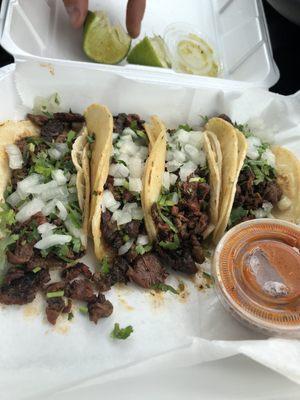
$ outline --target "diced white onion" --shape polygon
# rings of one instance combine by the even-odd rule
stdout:
[[[143,168],[144,166],[141,159],[137,158],[131,158],[128,163],[128,166],[131,179],[132,178],[141,178],[143,173]]]
[[[183,164],[175,160],[171,160],[173,161],[170,161],[166,163],[166,167],[169,172],[174,172],[178,170],[182,165]]]
[[[120,256],[128,252],[131,247],[132,247],[134,240],[135,239],[132,239],[128,241],[122,246],[118,249],[118,255],[120,255]]]
[[[47,201],[53,199],[58,199],[62,200],[68,198],[69,193],[67,187],[65,186],[62,186],[55,188],[52,190],[51,190],[44,192],[41,193],[41,197],[43,201]]]
[[[10,206],[15,207],[19,204],[22,199],[18,191],[16,191],[12,193],[6,198],[6,201]]]
[[[180,169],[180,171],[179,173],[181,181],[186,181],[187,177],[190,175],[197,169],[197,165],[192,162],[193,161],[189,161],[183,165]]]
[[[174,186],[176,182],[178,177],[177,176],[176,174],[170,173],[170,183],[171,187],[173,184]]]
[[[58,200],[57,202],[56,200],[56,206],[58,209],[59,210],[58,217],[64,221],[67,217],[68,213],[67,214],[67,210],[66,208],[62,202]]]
[[[124,129],[122,133],[122,135],[129,135],[133,137],[134,137],[138,136],[136,134],[131,128],[128,127]]]
[[[173,155],[173,159],[177,161],[177,162],[184,163],[186,160],[186,156],[184,152],[179,150],[174,150]]]
[[[37,229],[38,231],[42,236],[42,238],[43,238],[52,234],[53,234],[52,231],[58,227],[54,224],[49,223],[45,223],[40,225],[39,225]]]
[[[119,226],[120,226],[132,221],[132,217],[130,213],[122,210],[117,210],[113,213],[112,217],[112,221],[116,221],[118,225]]]
[[[131,178],[130,176],[129,181],[129,190],[133,192],[140,193],[142,189],[142,180],[139,178]]]
[[[113,133],[112,136],[113,142],[115,142],[119,136],[119,134],[117,133]]]
[[[33,199],[27,203],[23,206],[22,207],[16,215],[16,219],[17,221],[22,223],[26,221],[30,218],[35,214],[41,211],[44,206],[44,202],[40,199]]]
[[[54,212],[56,205],[56,201],[55,199],[50,201],[41,209],[43,210],[41,210],[44,215],[47,216]]]
[[[33,186],[30,188],[28,188],[27,192],[33,194],[39,194],[48,192],[58,188],[58,185],[56,181],[53,180],[45,184],[40,184]]]
[[[66,143],[55,143],[54,146],[63,156],[67,153],[69,149],[68,148],[68,144]]]
[[[14,170],[15,169],[21,169],[23,164],[23,159],[22,154],[18,146],[14,144],[7,144],[5,148],[8,155],[9,161],[9,167]]]
[[[145,161],[148,155],[148,148],[144,146],[141,146],[138,151],[138,153],[137,153],[140,158],[144,161]]]
[[[136,155],[139,149],[139,148],[135,143],[127,141],[123,141],[125,142],[122,142],[122,148],[121,146],[122,153],[124,153],[130,156],[132,156]]]
[[[77,238],[80,239],[82,244],[85,245],[86,243],[86,236],[83,231],[82,229],[76,227],[72,222],[72,221],[67,218],[64,222],[64,224],[69,232],[72,236]]]
[[[190,136],[189,132],[186,131],[182,129],[179,129],[176,133],[177,139],[179,142],[184,143],[188,143],[189,141]]]
[[[131,213],[132,217],[132,219],[137,220],[142,220],[144,216],[144,215],[143,211],[141,207],[136,207],[138,208],[133,209]]]
[[[69,186],[76,186],[76,182],[77,178],[76,174],[72,174],[69,180]]]
[[[38,174],[33,173],[25,178],[21,181],[19,181],[17,185],[19,193],[21,196],[30,193],[30,189],[35,186],[41,183],[42,181],[42,176]]]
[[[248,146],[247,151],[247,157],[249,157],[251,159],[255,160],[259,158],[259,153],[257,149],[261,144],[261,143],[260,139],[254,136],[252,136],[248,138],[247,139]]]
[[[109,175],[119,178],[124,178],[128,177],[129,173],[129,169],[124,165],[121,163],[117,164],[111,164],[109,171]]]
[[[63,170],[59,169],[57,170],[53,170],[51,174],[53,179],[56,181],[57,185],[63,185],[67,183],[67,179],[65,175],[64,174]]]
[[[269,165],[274,168],[275,168],[276,159],[274,154],[270,149],[266,149],[266,151],[262,154],[261,159],[265,160],[267,163]]]
[[[128,202],[130,203],[126,203],[123,208],[122,211],[129,212],[131,215],[133,211],[133,210],[138,208],[138,204],[135,202]]]
[[[264,218],[269,217],[273,208],[273,205],[269,202],[265,202],[262,204],[262,208],[256,209],[258,210],[253,211],[253,216],[254,214],[255,218]]]
[[[199,151],[198,149],[193,146],[189,144],[186,144],[184,148],[186,153],[188,156],[189,160],[193,161],[194,163],[203,165],[203,156],[201,153],[205,154],[204,153]]]
[[[68,243],[72,240],[72,236],[68,235],[52,234],[54,235],[47,236],[39,241],[33,246],[36,248],[42,250],[58,245],[62,245]]]
[[[51,159],[55,160],[59,160],[62,156],[62,154],[55,148],[50,148],[48,151],[48,153]]]
[[[102,204],[102,208],[104,212],[106,208],[112,212],[116,211],[119,207],[120,206],[120,202],[116,201],[113,195],[109,190],[105,190],[103,193]]]
[[[125,179],[123,178],[114,178],[114,186],[123,186],[125,181]]]
[[[169,190],[170,186],[170,173],[168,172],[164,172],[163,175],[163,188],[167,190]]]
[[[140,235],[137,237],[137,241],[136,241],[139,246],[139,244],[141,245],[145,245],[149,243],[149,240],[148,235]]]
[[[172,198],[173,203],[176,204],[178,203],[179,199],[178,193],[174,192]]]
[[[282,196],[282,197],[278,203],[277,204],[277,205],[279,209],[279,210],[284,211],[290,208],[292,204],[291,200],[286,196]]]

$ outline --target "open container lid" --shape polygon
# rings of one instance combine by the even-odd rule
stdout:
[[[212,78],[175,72],[169,69],[132,65],[124,63],[120,65],[107,65],[90,62],[82,51],[82,31],[75,31],[70,25],[62,0],[3,0],[1,12],[2,34],[1,45],[15,57],[16,61],[37,61],[53,63],[60,63],[99,70],[108,70],[130,78],[161,83],[181,83],[185,86],[197,87],[202,86],[222,87],[224,89],[257,87],[268,88],[275,84],[279,77],[279,72],[273,58],[264,12],[261,0],[186,0],[183,8],[181,0],[154,0],[148,1],[141,34],[138,40],[133,41],[132,45],[145,36],[156,34],[163,35],[167,27],[171,24],[183,22],[195,27],[212,44],[221,63],[223,70],[222,78]],[[126,2],[122,0],[91,0],[88,7],[92,10],[102,9],[106,11],[110,17],[124,21]]]

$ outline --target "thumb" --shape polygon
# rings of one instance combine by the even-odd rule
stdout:
[[[88,10],[88,0],[64,0],[64,5],[65,3],[66,10],[69,15],[71,24],[75,28],[80,28],[83,24],[87,14]]]

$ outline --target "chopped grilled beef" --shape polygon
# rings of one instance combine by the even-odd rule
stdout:
[[[197,273],[198,269],[194,261],[198,262],[196,259],[194,260],[191,254],[191,250],[189,248],[185,249],[169,250],[163,249],[157,244],[156,249],[157,253],[163,265],[177,271],[191,275]]]
[[[12,281],[13,281],[22,277],[25,275],[25,271],[23,269],[14,267],[11,267],[7,272],[4,278],[4,282],[3,280],[4,285],[10,285]]]
[[[123,244],[123,239],[121,234],[117,227],[117,223],[112,221],[111,220],[111,213],[108,211],[102,212],[101,217],[102,234],[105,241],[108,245],[115,249],[116,249],[120,248]]]
[[[134,238],[134,239],[138,237],[140,228],[141,222],[137,220],[132,220],[132,221],[124,225],[124,229],[127,234],[128,234],[130,238]]]
[[[197,263],[201,264],[205,261],[205,257],[203,249],[200,242],[198,240],[195,234],[191,236],[192,254],[193,258]]]
[[[118,187],[114,186],[114,177],[109,175],[106,182],[104,187],[105,189],[110,191],[113,195],[116,201],[120,201],[122,198],[122,194],[118,189]]]
[[[42,212],[37,212],[39,213],[34,214],[29,221],[33,221],[34,220],[36,222],[37,226],[41,225],[47,222],[47,219]]]
[[[80,123],[84,123],[85,121],[85,119],[83,115],[76,113],[72,113],[71,111],[67,113],[61,112],[54,113],[53,116],[54,119],[62,122],[71,123],[76,123],[76,122]]]
[[[86,279],[78,279],[80,280],[75,280],[68,284],[66,288],[66,293],[67,297],[69,297],[75,300],[86,301],[90,301],[94,299],[95,297],[93,284],[88,280]]]
[[[23,264],[28,262],[33,255],[34,253],[33,248],[33,244],[25,243],[27,242],[23,243],[22,241],[18,240],[15,249],[12,251],[8,251],[7,254],[7,258],[9,263],[14,264]]]
[[[148,253],[138,257],[135,261],[134,265],[128,269],[127,274],[130,280],[134,282],[140,286],[144,288],[149,288],[154,285],[159,283],[163,283],[168,275],[165,270],[162,266],[158,258],[154,254]]]
[[[27,149],[27,144],[26,139],[21,139],[19,140],[15,143],[16,145],[20,150],[23,155],[24,155]]]
[[[134,262],[138,256],[138,253],[136,251],[136,246],[134,243],[124,256],[129,264],[135,263]]]
[[[28,119],[36,125],[41,127],[45,125],[49,120],[49,119],[50,118],[45,115],[36,115],[28,113],[27,116]]]
[[[238,181],[235,197],[234,203],[234,207],[242,206],[244,208],[248,210],[256,210],[262,207],[263,203],[267,201],[271,203],[275,206],[282,196],[283,192],[275,180],[265,181],[255,185],[255,175],[250,168],[244,168],[241,172]]]
[[[65,264],[65,263],[51,256],[47,256],[47,258],[42,257],[37,254],[35,254],[29,261],[26,265],[27,270],[31,271],[32,270],[37,267],[44,269],[64,268]]]
[[[114,123],[114,132],[121,134],[123,130],[127,127],[131,127],[132,123],[136,120],[136,128],[139,130],[143,130],[144,132],[144,126],[143,126],[145,121],[141,120],[139,116],[135,114],[129,114],[121,113],[113,117]]]
[[[64,308],[63,307],[62,313],[69,314],[71,312],[72,306],[72,301],[71,299],[67,299],[67,303]]]
[[[21,180],[25,179],[28,175],[28,172],[26,167],[21,168],[23,169],[15,169],[11,170],[11,181],[12,187],[15,191],[17,188],[17,183]]]
[[[57,226],[62,226],[63,224],[63,220],[59,218],[57,218],[51,222]]]
[[[47,141],[51,141],[62,133],[63,133],[64,129],[64,125],[61,121],[53,119],[49,119],[47,123],[41,127],[41,132],[40,130],[41,137],[45,138]]]
[[[99,294],[97,298],[96,296],[93,300],[89,301],[87,307],[88,307],[89,319],[96,324],[98,324],[97,323],[99,319],[108,317],[112,314],[113,310],[113,306],[110,301],[106,300],[104,295],[103,294]]]
[[[66,268],[62,271],[62,278],[66,281],[71,281],[75,279],[81,275],[88,279],[92,279],[93,274],[92,273],[87,265],[83,263],[77,263],[76,265]]]
[[[222,114],[218,115],[218,118],[220,118],[224,120],[233,125],[233,123],[229,116],[228,116],[225,114]]]
[[[4,284],[0,289],[0,303],[8,305],[16,304],[17,305],[21,305],[31,303],[34,299],[36,295],[38,288],[37,282],[37,278],[34,273],[27,273],[19,278],[14,280],[8,285]]]
[[[43,269],[36,273],[36,284],[37,284],[39,288],[44,289],[45,285],[50,282],[50,275],[48,270],[44,269]]]
[[[61,291],[65,289],[66,283],[63,281],[58,281],[50,284],[45,288],[46,292],[47,293]]]
[[[65,143],[67,139],[68,133],[65,129],[64,131],[57,136],[55,140],[56,143]]]
[[[128,190],[124,190],[124,191],[122,196],[124,201],[127,202],[132,202],[136,201],[135,195]]]
[[[126,274],[129,268],[129,264],[128,263],[124,257],[117,257],[112,264],[108,275],[109,281],[111,286],[118,282],[119,283],[126,283],[128,282],[128,278]]]
[[[54,326],[59,316],[63,311],[65,307],[65,303],[62,297],[55,297],[53,298],[48,298],[47,300],[46,315],[49,322]]]

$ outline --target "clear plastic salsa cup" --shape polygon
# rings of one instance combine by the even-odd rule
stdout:
[[[249,327],[269,336],[273,335],[287,337],[300,338],[300,227],[288,222],[272,219],[258,219],[239,224],[226,233],[217,246],[213,261],[213,273],[217,294],[226,309],[238,320]]]

